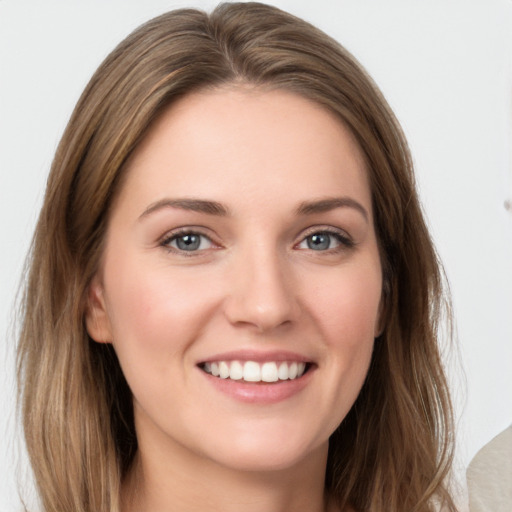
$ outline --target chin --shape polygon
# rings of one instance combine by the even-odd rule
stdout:
[[[281,471],[294,468],[309,458],[321,457],[325,463],[328,447],[328,440],[318,443],[307,442],[289,435],[277,435],[273,432],[258,436],[254,431],[249,431],[240,437],[230,436],[226,443],[217,443],[215,453],[208,454],[209,458],[222,466],[239,471],[252,472],[268,472]]]

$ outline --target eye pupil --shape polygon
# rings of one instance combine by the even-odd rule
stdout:
[[[314,250],[325,250],[329,248],[330,244],[330,235],[323,233],[318,233],[310,236],[307,239],[308,248]]]
[[[187,234],[181,236],[176,239],[177,246],[180,250],[189,251],[197,250],[199,248],[201,240],[200,241],[200,236],[193,234]]]

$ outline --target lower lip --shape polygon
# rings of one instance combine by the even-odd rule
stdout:
[[[304,375],[296,379],[269,383],[261,382],[251,383],[240,380],[224,379],[213,376],[199,369],[209,383],[222,393],[239,401],[247,403],[268,404],[277,403],[288,399],[302,391],[308,384],[314,372],[314,368],[310,368]]]

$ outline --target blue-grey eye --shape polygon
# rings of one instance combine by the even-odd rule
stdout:
[[[191,252],[211,248],[212,244],[208,237],[205,236],[198,233],[185,233],[172,236],[165,244],[174,249],[181,251]]]
[[[176,238],[176,243],[177,247],[181,250],[188,251],[193,251],[199,249],[201,243],[201,239],[199,235],[191,234],[186,234]]]
[[[329,249],[331,247],[331,243],[333,236],[327,233],[316,233],[311,235],[306,238],[306,242],[309,249],[320,251]]]
[[[351,243],[349,239],[338,233],[322,232],[321,231],[312,234],[304,238],[298,246],[299,249],[307,249],[315,251],[324,251],[339,248],[344,245],[349,247]]]

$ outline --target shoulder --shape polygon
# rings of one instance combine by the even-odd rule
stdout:
[[[512,487],[508,478],[512,473],[512,426],[510,426],[481,449],[470,463],[466,473],[469,493],[470,508],[476,512],[482,510],[505,510],[512,505]]]

